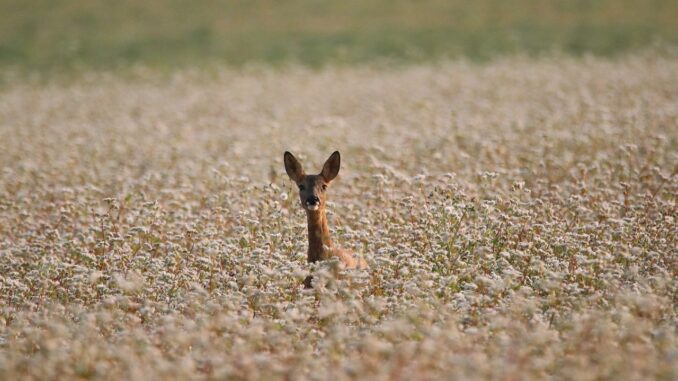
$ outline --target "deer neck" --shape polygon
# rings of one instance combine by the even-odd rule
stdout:
[[[333,245],[331,240],[330,233],[324,208],[322,208],[317,211],[307,211],[308,231],[309,246],[308,249],[308,262],[312,263],[321,260],[327,259],[329,255],[328,254],[326,248],[331,248]]]

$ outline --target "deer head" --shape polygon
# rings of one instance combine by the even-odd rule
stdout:
[[[327,160],[324,165],[321,172],[317,175],[306,175],[301,164],[290,152],[285,152],[284,157],[285,168],[288,175],[298,186],[301,205],[308,212],[317,212],[324,209],[326,200],[326,191],[331,182],[338,174],[340,167],[340,153],[336,150]]]

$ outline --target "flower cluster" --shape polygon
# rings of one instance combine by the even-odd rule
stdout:
[[[9,82],[0,93],[0,379],[261,380],[576,379],[675,379],[678,360],[677,332],[678,184],[678,58],[634,55],[611,61],[587,58],[504,59],[481,66],[457,63],[399,68],[256,69],[207,73],[131,74],[134,79],[97,74],[63,83]],[[338,271],[338,262],[306,264],[306,219],[282,164],[282,152],[292,150],[305,164],[318,166],[336,148],[343,153],[342,171],[329,190],[328,216],[335,243],[363,255],[371,265],[368,271]],[[304,289],[301,282],[313,272],[315,288]]]

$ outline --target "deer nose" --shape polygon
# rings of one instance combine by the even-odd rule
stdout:
[[[317,196],[309,196],[307,199],[307,204],[310,205],[314,205],[318,204],[320,200],[319,199]]]

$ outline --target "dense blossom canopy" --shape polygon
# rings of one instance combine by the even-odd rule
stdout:
[[[481,66],[454,63],[394,69],[348,68],[223,71],[207,74],[183,72],[168,78],[141,73],[134,79],[99,74],[67,83],[9,84],[0,91],[0,379],[124,379],[128,380],[263,379],[404,379],[676,379],[676,290],[678,162],[678,59],[637,55],[611,61],[585,58],[504,59]],[[281,153],[289,149],[310,165],[317,166],[336,148],[342,151],[342,171],[330,197],[328,215],[336,243],[366,256],[370,271],[349,271],[334,280],[331,261],[312,267],[306,263],[306,228],[295,187],[285,175]],[[320,281],[313,290],[304,290],[300,283],[311,270]]]

